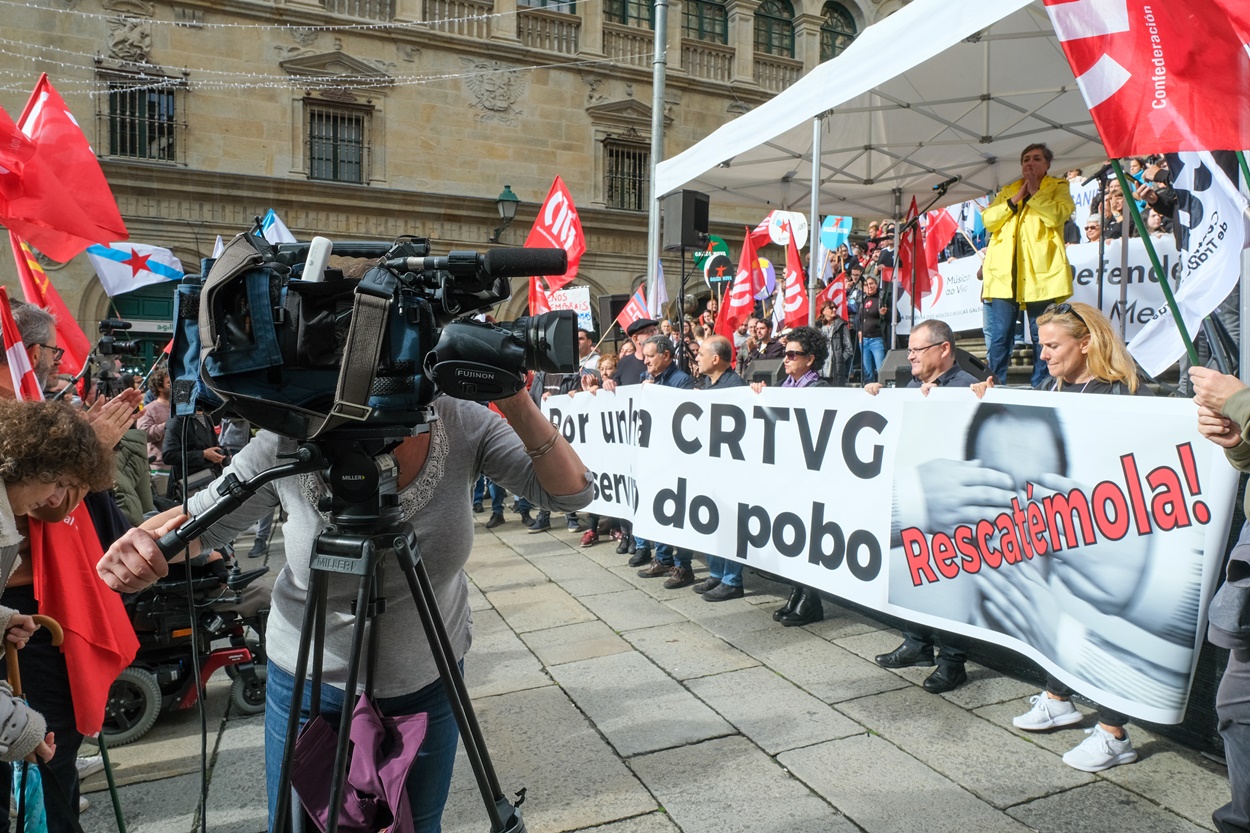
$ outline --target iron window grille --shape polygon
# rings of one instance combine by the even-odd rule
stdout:
[[[307,145],[308,174],[310,179],[363,184],[368,182],[370,174],[369,166],[370,154],[369,133],[371,122],[370,113],[364,110],[310,105],[307,109]]]
[[[825,3],[822,12],[822,24],[820,30],[820,58],[822,62],[835,57],[847,48],[857,35],[857,30],[853,17],[844,6],[831,0]]]
[[[161,75],[134,75],[109,72],[99,75],[101,92],[97,97],[97,120],[103,144],[109,157],[175,163],[181,162],[184,157],[183,148],[186,125],[185,101],[186,89],[185,80]]]
[[[648,211],[650,171],[650,149],[644,145],[608,139],[604,141],[605,163],[605,202],[608,208],[635,211]]]

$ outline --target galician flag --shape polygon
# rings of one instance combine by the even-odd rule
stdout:
[[[298,242],[295,237],[277,215],[274,209],[270,208],[262,220],[263,237],[272,244]]]
[[[7,291],[4,287],[0,285],[0,326],[2,330],[7,362],[12,378],[13,389],[19,400],[36,401],[44,398],[31,364],[24,344],[12,315],[11,307]]]
[[[180,260],[168,249],[136,243],[113,243],[108,246],[96,245],[89,246],[86,251],[106,293],[111,297],[129,292],[146,285],[181,280],[184,274]]]

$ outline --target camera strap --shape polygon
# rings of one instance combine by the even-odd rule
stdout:
[[[367,404],[373,384],[385,334],[391,299],[356,290],[352,318],[343,352],[343,359],[336,388],[335,401],[330,412],[311,434],[311,438],[349,421],[365,421],[373,411]]]

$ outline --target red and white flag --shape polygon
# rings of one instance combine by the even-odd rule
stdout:
[[[12,133],[12,124],[6,116],[0,119],[0,221],[51,258],[65,263],[91,244],[127,240],[128,233],[101,167],[81,128],[45,74],[37,84],[16,126],[26,143]]]
[[[619,314],[615,320],[626,333],[629,325],[636,321],[650,318],[643,287],[640,286]]]
[[[793,231],[787,223],[789,238],[786,250],[785,276],[782,303],[784,307],[784,328],[808,326],[810,311],[808,295],[804,283],[804,274],[798,249]]]
[[[1157,153],[1250,147],[1250,57],[1247,53],[1250,36],[1250,4],[1242,0],[1188,0],[1162,3],[1151,0],[1045,0],[1047,11],[1107,151],[1112,158]]]
[[[78,374],[91,350],[91,343],[49,279],[31,248],[11,230],[9,235],[25,300],[49,311],[56,318],[57,345],[65,351],[59,366],[63,373]]]
[[[816,299],[817,310],[822,309],[826,303],[832,303],[838,315],[845,321],[849,321],[849,313],[846,301],[846,272],[838,271],[830,280],[826,287],[819,293]]]
[[[721,305],[714,329],[714,333],[727,337],[733,345],[733,337],[738,327],[749,318],[754,308],[756,295],[764,288],[765,282],[751,230],[746,230],[738,268],[734,282]]]
[[[7,362],[12,378],[13,389],[19,400],[30,401],[42,400],[44,398],[36,376],[30,363],[29,356],[13,317],[7,290],[0,285],[0,319]]]
[[[919,214],[914,196],[904,222],[911,227],[901,235],[897,275],[900,287],[913,298],[917,311],[921,309],[923,296],[931,290],[933,282],[929,264],[926,259],[922,231],[917,218]]]
[[[568,256],[566,273],[559,276],[547,276],[547,282],[551,290],[559,289],[576,278],[581,256],[585,253],[585,240],[579,217],[571,195],[561,179],[557,176],[525,242],[525,248],[560,248],[565,250]],[[531,284],[531,309],[532,313],[533,288]]]

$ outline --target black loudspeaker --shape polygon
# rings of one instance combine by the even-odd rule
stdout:
[[[907,386],[912,380],[911,368],[905,348],[889,351],[878,372],[878,382],[885,386],[902,388]],[[989,368],[982,360],[962,349],[955,348],[955,361],[958,366],[982,382],[990,375]]]
[[[776,386],[781,384],[787,376],[781,359],[764,359],[760,358],[750,362],[746,369],[746,382],[763,382],[771,386]]]
[[[707,244],[704,239],[708,232],[709,224],[709,196],[705,193],[689,190],[684,190],[667,195],[661,199],[661,205],[663,221],[662,228],[662,246],[665,251],[678,250],[684,248],[690,250],[700,249]]]
[[[628,294],[599,295],[598,302],[598,324],[600,331],[600,335],[607,333],[613,328],[616,318],[628,303],[632,295]]]

